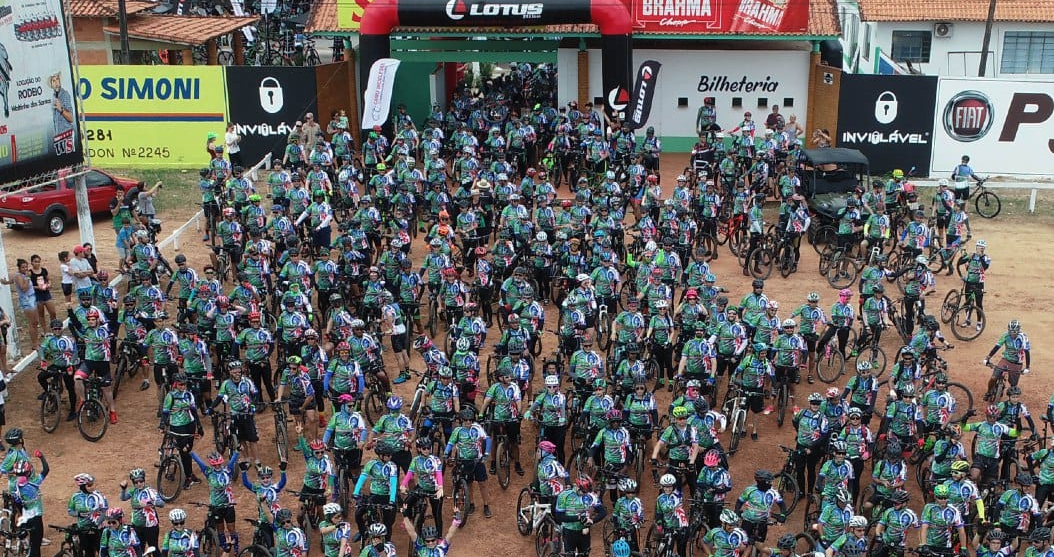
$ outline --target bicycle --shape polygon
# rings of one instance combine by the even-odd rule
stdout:
[[[230,255],[229,252],[234,247],[222,246],[213,246],[212,249],[216,256],[216,277],[222,284],[234,279]]]
[[[612,321],[612,317],[609,312],[606,304],[600,304],[597,313],[595,326],[597,343],[599,348],[604,351],[608,350],[611,344]],[[540,346],[540,341],[535,344]]]
[[[85,554],[81,547],[81,540],[80,536],[90,532],[82,530],[76,526],[76,524],[66,527],[49,524],[49,527],[63,534],[63,540],[60,545],[58,552],[56,552],[55,557],[80,557]]]
[[[5,557],[28,557],[30,550],[29,530],[19,525],[15,525],[15,512],[9,508],[0,509],[0,537],[4,538],[3,553]]]
[[[196,502],[190,502],[189,505],[206,509],[205,521],[202,528],[198,532],[200,555],[211,557],[219,557],[224,552],[217,524],[220,508],[206,503]],[[236,546],[234,552],[237,555],[239,552]]]
[[[102,394],[103,380],[93,376],[83,380],[85,392],[85,399],[82,403],[77,415],[78,430],[85,439],[92,442],[97,442],[104,436],[108,428],[109,422],[107,413]]]
[[[376,371],[383,371],[383,363],[378,361],[371,363],[369,369],[364,370],[366,377],[365,383],[366,389],[363,400],[364,415],[368,423],[373,426],[378,418],[387,412],[385,404],[388,396],[383,391],[379,381],[376,377]]]
[[[269,532],[270,526],[265,530],[264,526],[268,523],[256,519],[244,518],[243,520],[253,526],[253,531],[251,544],[241,549],[237,556],[240,557],[272,557],[271,551],[274,545],[273,534]]]
[[[511,473],[511,455],[509,445],[509,438],[504,426],[509,422],[504,422],[492,420],[486,420],[485,425],[487,430],[493,432],[491,436],[492,438],[493,449],[496,460],[496,475],[499,484],[503,490],[507,489],[510,483]]]
[[[130,379],[139,373],[139,371],[145,358],[141,357],[137,346],[132,342],[121,340],[118,347],[113,380],[113,395],[116,399],[122,382],[122,378],[126,376]]]
[[[286,409],[287,401],[283,400],[278,400],[268,403],[264,403],[273,410],[273,415],[275,431],[275,442],[277,454],[280,462],[288,462],[288,433],[287,428],[288,418]]]
[[[731,383],[722,405],[723,413],[729,417],[729,436],[728,454],[732,455],[738,450],[740,442],[746,435],[747,400],[748,396],[763,396],[763,393],[747,393],[739,384]]]
[[[1005,392],[1008,387],[1008,376],[1010,372],[1006,367],[997,364],[993,362],[990,362],[985,366],[999,372],[998,377],[995,378],[996,384],[984,394],[983,400],[994,403],[1003,400]]]
[[[687,532],[682,533],[681,530],[687,530],[687,527],[681,528],[662,528],[661,533],[658,525],[654,523],[649,527],[644,548],[644,554],[650,557],[677,557],[675,539],[678,534],[687,535]]]
[[[53,433],[61,422],[61,402],[64,385],[62,374],[71,372],[71,368],[62,368],[50,365],[47,369],[49,375],[46,381],[46,386],[40,408],[40,420],[42,428],[46,433]]]
[[[229,456],[238,451],[239,441],[232,427],[232,415],[226,412],[217,412],[212,414],[213,435],[213,439],[216,450],[219,454]]]
[[[776,475],[773,485],[781,495],[786,504],[786,515],[790,516],[794,511],[802,494],[802,491],[796,480],[798,468],[803,465],[805,457],[804,451],[780,444],[779,448],[787,454],[787,458],[780,472]]]
[[[827,245],[821,254],[820,261],[820,271],[825,277],[828,283],[834,288],[840,289],[849,287],[855,282],[862,269],[861,261],[851,251],[852,247],[836,246]]]
[[[304,534],[309,546],[310,545],[311,531],[318,531],[322,506],[325,502],[325,496],[321,494],[309,493],[301,491],[290,490],[290,493],[299,498],[300,502],[300,506],[296,516],[296,522]]]
[[[538,492],[533,490],[529,487],[523,487],[517,497],[516,514],[517,531],[523,536],[527,536],[534,532],[538,531],[542,524],[551,514],[553,504],[540,502],[540,496]]]
[[[1001,212],[1001,201],[996,193],[990,190],[984,185],[988,178],[988,176],[977,181],[974,188],[969,192],[968,199],[974,199],[976,212],[979,216],[990,219],[995,217]]]
[[[471,460],[455,459],[454,464],[455,468],[453,477],[451,497],[453,501],[453,506],[459,509],[463,509],[461,520],[463,525],[467,523],[468,519],[471,514],[469,511],[471,503],[470,484],[469,480],[473,475],[474,468],[477,464],[477,460]]]
[[[776,411],[777,415],[777,426],[781,427],[785,424],[786,415],[790,401],[794,396],[790,394],[790,390],[791,378],[785,375],[776,382],[775,392],[777,403]]]
[[[364,523],[368,524],[383,523],[385,513],[394,509],[394,506],[389,504],[375,503],[364,500],[357,503],[356,508],[364,511]],[[369,536],[363,535],[360,541],[360,548],[364,548],[369,542]],[[465,516],[461,518],[464,520]]]
[[[175,500],[182,491],[188,471],[184,470],[177,441],[181,437],[193,437],[193,434],[182,434],[166,429],[162,438],[162,443],[158,450],[159,456],[159,461],[156,485],[159,493],[166,503]]]
[[[946,296],[940,310],[941,321],[951,325],[953,335],[959,340],[970,341],[979,337],[986,327],[987,322],[985,312],[977,305],[976,294],[965,290],[965,282],[959,291],[951,290]]]

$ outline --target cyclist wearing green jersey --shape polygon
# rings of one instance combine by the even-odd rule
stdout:
[[[176,508],[167,513],[173,528],[165,535],[159,547],[162,557],[192,557],[196,555],[199,549],[199,539],[197,533],[186,526],[187,513],[182,509]]]
[[[720,526],[711,528],[705,535],[702,540],[705,557],[736,557],[748,549],[748,545],[751,541],[747,534],[740,528],[736,526],[740,521],[737,513],[729,509],[723,509],[720,514]]]
[[[350,554],[351,525],[343,520],[344,516],[343,510],[338,503],[331,502],[324,505],[322,511],[324,519],[318,524],[318,532],[323,537],[321,541],[324,557],[339,557]]]
[[[958,509],[949,503],[949,488],[944,485],[938,485],[933,488],[934,502],[924,505],[920,518],[920,545],[928,550],[934,555],[953,555],[953,546],[956,542],[955,534],[959,544],[968,539],[966,535],[963,518]]]
[[[919,527],[919,521],[915,512],[906,506],[911,497],[906,490],[898,489],[891,494],[890,499],[891,507],[882,512],[876,524],[876,530],[874,540],[877,553],[872,555],[876,557],[898,557],[904,554],[907,530]]]

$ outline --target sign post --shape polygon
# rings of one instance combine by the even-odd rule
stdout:
[[[2,286],[0,289],[0,306],[11,321],[11,325],[8,329],[6,338],[8,349],[8,355],[9,359],[20,357],[20,350],[18,342],[17,325],[17,321],[11,291],[14,286]],[[3,241],[2,235],[0,235],[0,263],[4,263],[3,269],[0,269],[0,278],[5,280],[10,278],[8,270],[11,266],[7,264],[6,256],[6,252]]]
[[[85,174],[80,174],[75,179],[75,196],[77,207],[77,214],[81,243],[89,243],[95,247],[93,226],[86,188]]]

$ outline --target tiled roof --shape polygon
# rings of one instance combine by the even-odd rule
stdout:
[[[256,16],[248,17],[218,17],[152,15],[130,18],[128,22],[128,35],[135,38],[195,46],[204,44],[210,39],[224,35],[256,23],[260,18]],[[104,27],[105,32],[112,34],[119,34],[119,28],[114,25]]]
[[[71,0],[68,5],[69,12],[72,17],[117,17],[118,13],[118,4],[116,0]],[[147,10],[157,5],[156,3],[152,2],[136,0],[128,0],[126,3],[126,13],[133,14]]]
[[[862,20],[869,22],[892,21],[986,21],[990,0],[858,0]],[[1047,0],[999,0],[996,5],[995,20],[1007,22],[1030,22],[1043,23],[1054,22],[1054,3]]]
[[[467,28],[439,27],[397,27],[392,33],[417,33],[421,34],[463,32],[467,34],[541,34],[564,35],[599,35],[598,27],[593,24],[563,24],[557,25],[522,27],[489,27]],[[835,0],[811,0],[808,27],[803,34],[810,36],[838,36],[840,32],[835,9]],[[326,33],[347,32],[349,29],[340,29],[337,20],[337,3],[332,0],[314,0],[306,26],[307,33]],[[664,32],[663,35],[672,35],[699,36],[695,33]],[[644,31],[636,31],[634,36],[645,37],[653,33]],[[722,36],[719,34],[707,34],[706,36]],[[768,33],[756,33],[760,35],[772,35]],[[1003,2],[1016,0],[999,0]],[[890,0],[895,2],[904,0]]]

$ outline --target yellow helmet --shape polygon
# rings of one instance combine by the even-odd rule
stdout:
[[[966,460],[956,460],[951,466],[951,471],[956,472],[968,472],[970,465]]]
[[[894,169],[892,173],[893,178],[903,178],[904,174],[903,170],[899,169]]]

